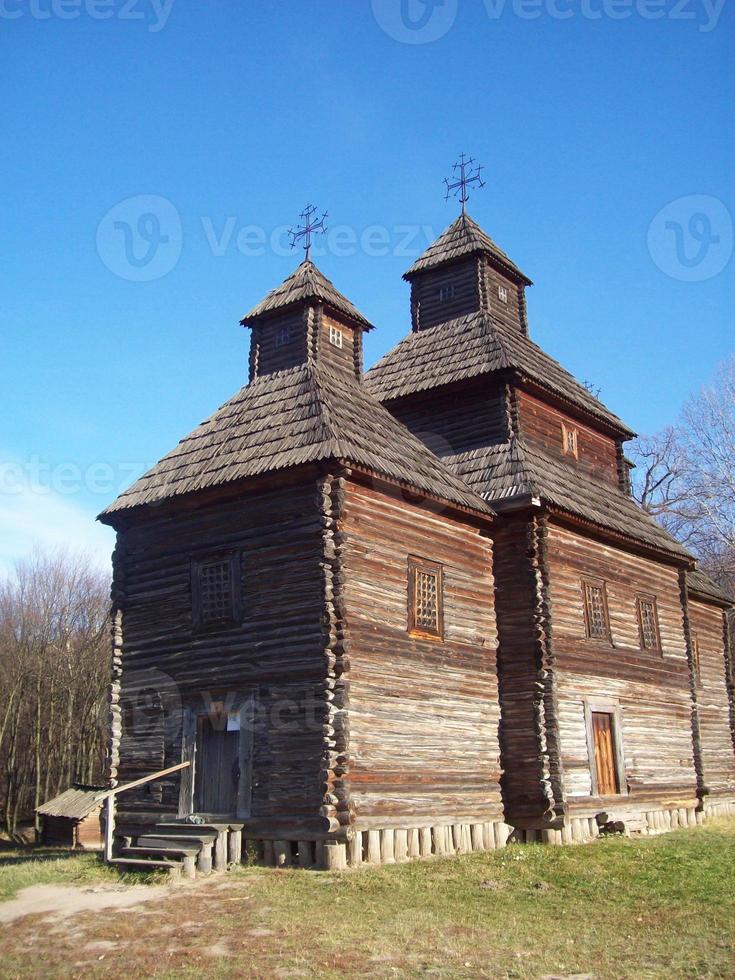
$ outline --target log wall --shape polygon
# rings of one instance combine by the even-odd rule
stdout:
[[[345,599],[351,649],[349,680],[349,793],[355,828],[448,824],[460,819],[502,819],[499,785],[498,710],[491,542],[486,536],[435,508],[419,507],[397,495],[390,497],[376,488],[354,482],[349,483],[342,524],[344,574],[349,584]],[[407,630],[407,566],[409,554],[443,564],[444,579],[444,641],[410,636]]]
[[[520,434],[527,443],[549,454],[563,459],[573,466],[578,466],[586,472],[605,482],[618,486],[620,481],[618,469],[618,447],[615,440],[586,425],[530,394],[519,389],[516,393]],[[562,423],[578,431],[578,458],[563,454]]]
[[[524,287],[511,279],[492,265],[486,256],[482,256],[480,260],[481,264],[481,280],[484,293],[483,300],[483,307],[490,311],[499,322],[509,329],[527,335],[526,307]],[[504,289],[505,299],[500,294]]]
[[[629,796],[618,801],[621,806],[647,801],[690,800],[697,794],[692,739],[692,708],[686,643],[677,569],[621,550],[551,523],[547,543],[548,580],[552,614],[561,753],[567,802],[588,801],[591,793],[591,763],[585,719],[585,702],[607,702],[620,711],[622,748],[624,757],[623,789]],[[612,641],[586,639],[582,579],[585,575],[605,580]],[[662,650],[641,650],[636,609],[637,591],[656,596]]]
[[[113,702],[119,698],[116,726],[121,732],[119,746],[112,749],[110,777],[124,783],[181,760],[181,717],[186,706],[205,712],[209,702],[252,691],[256,696],[253,754],[252,827],[283,824],[316,832],[327,825],[322,818],[325,691],[323,541],[324,519],[315,478],[303,484],[281,481],[279,485],[234,501],[212,504],[197,510],[177,510],[139,521],[119,534],[114,567],[116,655],[122,671],[113,688]],[[192,618],[191,561],[234,553],[241,555],[242,623],[198,632]],[[120,811],[175,814],[178,806],[179,774],[163,785],[157,783],[119,796]]]
[[[722,608],[697,600],[690,596],[688,605],[691,630],[698,642],[700,662],[699,681],[696,685],[696,694],[701,746],[701,756],[704,782],[710,796],[726,795],[731,798],[735,795],[735,755],[731,726],[730,706],[727,688],[727,673],[725,639],[725,626]]]
[[[478,260],[475,255],[466,259],[432,269],[418,275],[412,280],[411,289],[412,317],[415,329],[425,329],[475,311],[481,308]],[[441,289],[445,286],[453,287],[454,291],[452,297],[441,299]]]

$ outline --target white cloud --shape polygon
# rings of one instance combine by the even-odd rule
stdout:
[[[10,492],[6,483],[0,494],[0,572],[9,570],[17,559],[25,557],[34,547],[53,548],[65,546],[74,551],[83,551],[102,568],[108,569],[115,536],[113,529],[95,522],[95,513],[67,496],[25,480],[21,485],[15,484]]]

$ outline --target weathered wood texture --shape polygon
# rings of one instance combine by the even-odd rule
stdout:
[[[414,329],[422,330],[478,309],[480,305],[480,289],[478,260],[476,255],[418,275],[413,281],[411,287],[411,300]],[[443,288],[453,289],[453,295],[443,298],[442,293]]]
[[[508,429],[504,386],[484,379],[479,382],[472,382],[395,401],[390,406],[391,413],[397,418],[433,452],[441,458],[503,442],[508,438]]]
[[[266,318],[256,323],[253,327],[250,352],[250,380],[262,375],[291,368],[306,361],[308,350],[309,317],[307,310],[292,308]]]
[[[613,485],[619,485],[618,460],[618,448],[615,440],[599,432],[525,391],[516,390],[517,415],[520,434],[528,444],[565,460],[571,466],[576,466],[597,478]],[[562,424],[577,430],[578,458],[563,454]]]
[[[343,521],[344,573],[349,584],[345,597],[351,647],[349,681],[350,758],[348,778],[350,802],[356,828],[398,825],[412,827],[462,816],[490,819],[500,814],[497,680],[491,544],[486,536],[435,508],[420,508],[405,499],[353,481],[349,483]],[[444,640],[414,637],[407,632],[407,563],[410,555],[442,563],[444,579]]]
[[[585,703],[594,710],[619,710],[624,771],[621,775],[621,789],[633,802],[674,798],[691,799],[697,792],[693,756],[689,674],[677,569],[626,552],[551,523],[547,543],[548,576],[553,628],[560,739],[566,797],[571,801],[589,797],[592,789],[590,749],[585,714]],[[586,576],[604,580],[608,599],[611,641],[586,639],[582,578]],[[662,650],[642,650],[636,610],[636,592],[656,596]]]
[[[499,648],[498,655],[504,802],[506,818],[513,825],[542,825],[558,818],[563,812],[561,779],[559,761],[552,653],[549,640],[550,619],[546,601],[543,573],[544,528],[539,519],[522,514],[498,522],[493,530]]]
[[[323,602],[322,564],[324,515],[314,479],[304,484],[287,483],[242,499],[187,511],[177,510],[139,521],[120,534],[116,553],[114,592],[121,619],[122,663],[119,763],[109,775],[125,782],[180,761],[182,746],[181,716],[185,706],[205,715],[212,704],[254,690],[252,822],[324,829],[325,821],[321,817],[325,662],[322,614]],[[234,553],[241,555],[243,619],[239,624],[202,631],[193,630],[191,592],[191,560]],[[177,812],[180,780],[178,774],[164,783],[120,796],[120,811]]]
[[[359,351],[358,341],[361,331],[350,326],[344,320],[324,312],[319,318],[318,347],[318,356],[321,362],[327,363],[334,368],[344,370],[353,375],[360,376],[362,372],[361,361],[357,355]],[[330,327],[341,334],[341,348],[330,341]]]
[[[479,256],[483,306],[506,328],[526,335],[527,329],[525,295],[524,286],[515,282],[491,263],[486,256]]]
[[[699,678],[695,688],[701,743],[701,754],[704,783],[712,796],[723,794],[735,795],[735,752],[732,739],[730,709],[727,687],[727,669],[723,612],[720,607],[702,602],[690,597],[688,604],[691,631],[696,639],[699,652]]]

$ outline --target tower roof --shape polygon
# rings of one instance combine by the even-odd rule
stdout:
[[[306,364],[258,378],[242,389],[124,492],[100,516],[101,521],[112,524],[118,512],[309,463],[344,460],[439,500],[491,516],[492,507],[445,466],[428,448],[369,394],[358,380],[342,374],[338,377],[325,365]]]
[[[470,254],[481,253],[487,254],[512,275],[518,278],[527,285],[532,285],[531,281],[468,214],[461,214],[439,237],[435,242],[426,249],[404,274],[404,278],[409,280],[417,274],[445,263],[449,263]]]
[[[310,259],[305,259],[279,286],[272,290],[252,309],[242,318],[241,323],[246,326],[253,319],[308,300],[317,300],[349,318],[365,331],[374,327],[347,298],[336,289],[332,283],[316,266]]]

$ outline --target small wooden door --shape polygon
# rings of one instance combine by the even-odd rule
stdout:
[[[240,779],[239,750],[240,730],[229,730],[225,727],[215,728],[209,718],[203,716],[199,721],[196,756],[195,789],[196,811],[207,814],[235,814],[237,810],[238,789]]]
[[[619,793],[619,783],[616,763],[613,714],[592,711],[592,724],[597,784],[597,792],[599,796],[614,795]]]

